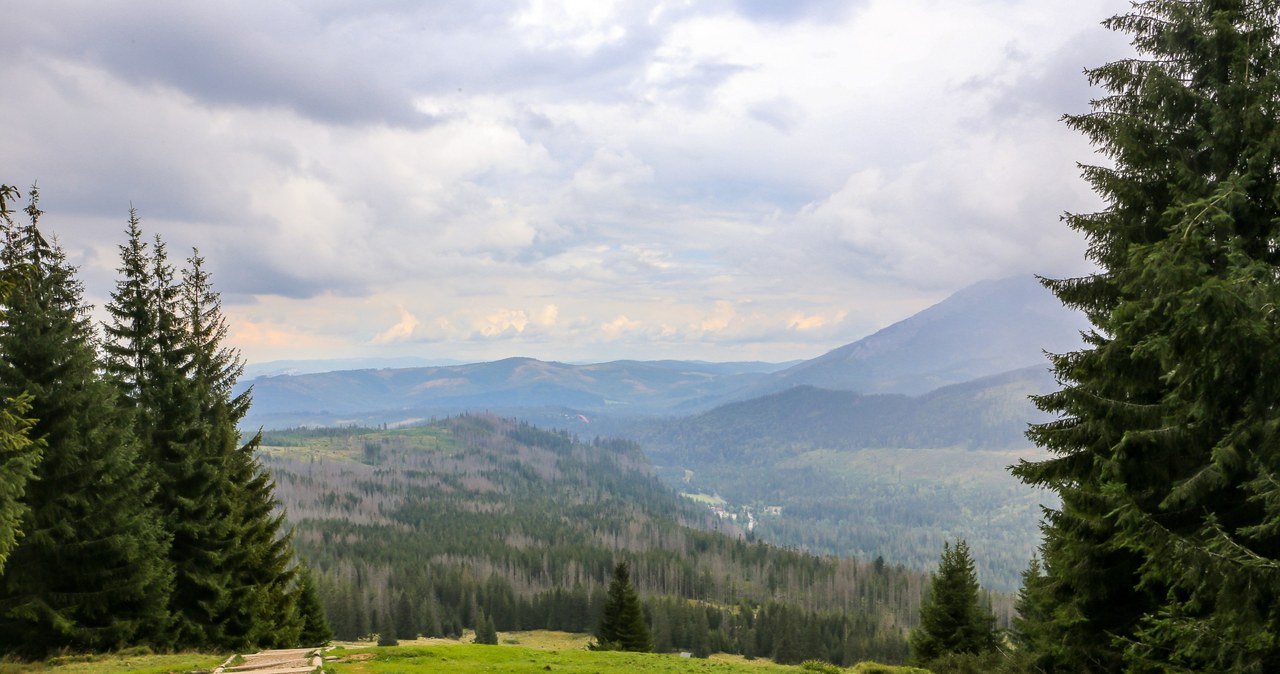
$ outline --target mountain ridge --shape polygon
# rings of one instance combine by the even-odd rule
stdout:
[[[605,363],[572,364],[517,357],[482,363],[407,368],[344,370],[310,374],[262,376],[240,384],[240,390],[253,385],[254,403],[245,424],[275,428],[302,423],[395,423],[468,411],[559,410],[590,415],[653,416],[693,415],[719,406],[806,385],[832,390],[919,395],[943,387],[1044,363],[1043,351],[1069,351],[1079,346],[1079,332],[1087,326],[1083,317],[1064,308],[1029,275],[977,283],[906,319],[810,360],[792,363],[616,360]]]

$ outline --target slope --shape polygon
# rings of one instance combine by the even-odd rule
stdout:
[[[918,395],[941,387],[1044,363],[1044,352],[1064,352],[1078,348],[1080,331],[1088,327],[1082,316],[1065,308],[1031,276],[1021,276],[977,283],[962,290],[935,305],[860,340],[772,375],[761,390],[775,391],[801,385],[866,393],[895,393]]]
[[[1036,546],[1040,503],[1053,502],[1049,495],[1021,484],[1004,469],[1021,457],[1037,455],[1022,435],[1028,422],[1042,418],[1026,396],[1051,390],[1055,383],[1042,365],[939,389],[923,396],[869,395],[804,387],[721,407],[694,417],[619,425],[619,432],[643,443],[666,483],[724,500],[726,510],[754,519],[756,536],[821,552],[884,557],[919,569],[933,563],[944,540],[966,537],[975,551],[982,581],[995,589],[1012,590]]]
[[[537,628],[583,631],[593,627],[614,562],[629,561],[637,588],[647,596],[655,641],[668,648],[704,648],[770,655],[779,648],[774,637],[792,630],[812,633],[824,656],[852,661],[869,658],[901,659],[904,630],[914,623],[924,576],[884,564],[819,558],[734,537],[733,526],[660,484],[637,445],[624,441],[581,442],[570,436],[491,416],[460,416],[422,427],[393,430],[350,428],[270,432],[263,438],[264,460],[276,478],[278,496],[297,530],[296,547],[317,573],[330,619],[340,638],[392,630],[401,636],[455,634],[488,615],[500,631]]]

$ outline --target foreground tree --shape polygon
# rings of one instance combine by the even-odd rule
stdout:
[[[995,649],[994,624],[996,619],[982,602],[973,561],[966,541],[959,539],[954,547],[945,542],[939,565],[920,608],[920,626],[911,634],[910,643],[913,660],[926,665],[946,655],[978,655]]]
[[[1067,117],[1068,123],[1088,136],[1113,165],[1084,167],[1084,175],[1108,204],[1102,212],[1067,216],[1067,223],[1089,239],[1088,255],[1100,271],[1089,277],[1046,282],[1064,303],[1085,312],[1094,325],[1083,351],[1052,357],[1062,389],[1035,402],[1061,419],[1034,427],[1028,435],[1055,456],[1014,469],[1024,481],[1057,490],[1063,503],[1047,517],[1043,551],[1047,573],[1037,591],[1052,609],[1039,612],[1032,632],[1059,646],[1058,671],[1163,671],[1280,672],[1280,405],[1280,280],[1280,3],[1276,0],[1148,0],[1105,25],[1131,35],[1140,57],[1090,70],[1090,80],[1108,90],[1088,114]]]
[[[108,364],[128,402],[150,472],[160,487],[154,502],[172,539],[168,557],[176,573],[171,608],[175,620],[170,635],[174,646],[238,649],[294,646],[305,628],[296,608],[301,587],[295,580],[292,545],[274,494],[271,478],[254,456],[258,437],[242,444],[238,425],[251,404],[248,392],[234,394],[232,389],[243,368],[237,352],[223,345],[227,330],[220,302],[198,253],[193,253],[179,279],[159,236],[149,246],[144,240],[136,212],[131,212],[127,243],[121,246],[120,277],[108,308],[111,320],[106,324]]]
[[[24,533],[0,579],[0,651],[39,657],[59,649],[104,650],[151,640],[167,628],[167,603],[171,577],[165,560],[166,539],[148,504],[155,489],[139,470],[137,447],[126,417],[119,411],[113,386],[102,377],[81,287],[60,249],[49,244],[39,229],[38,193],[32,189],[27,225],[8,232],[0,259],[16,281],[0,332],[0,396],[29,392],[35,424],[31,432],[46,445],[24,499],[29,508],[20,525]]]
[[[652,651],[652,643],[639,598],[629,579],[629,568],[626,562],[620,562],[615,567],[597,633],[594,648],[601,650],[615,650],[645,652]]]
[[[222,618],[226,644],[237,647],[259,646],[290,647],[296,644],[304,628],[297,606],[302,587],[296,578],[290,532],[274,495],[274,482],[254,455],[260,443],[260,434],[242,444],[238,426],[252,403],[248,390],[236,395],[232,389],[244,368],[238,353],[224,345],[227,329],[219,297],[198,251],[194,250],[182,272],[177,317],[183,327],[181,347],[188,358],[189,392],[198,415],[193,453],[220,462],[222,487],[212,496],[225,505],[231,538],[224,566],[230,576],[229,605]]]
[[[27,483],[32,477],[41,453],[41,444],[31,440],[30,430],[34,423],[28,416],[32,400],[29,394],[23,393],[0,400],[0,574],[2,574],[8,557],[21,534],[20,524],[28,509],[23,499]],[[8,203],[18,196],[17,189],[0,183],[0,231],[7,237],[16,235]],[[21,267],[0,264],[0,303],[0,307],[6,305],[11,292],[18,283]],[[0,322],[4,314],[0,313]]]
[[[205,385],[191,378],[191,354],[178,312],[178,288],[164,246],[157,238],[153,248],[145,242],[136,212],[131,210],[127,243],[121,246],[120,277],[106,309],[111,319],[105,327],[108,370],[114,375],[131,415],[132,428],[139,439],[148,473],[158,486],[154,502],[171,542],[167,555],[176,575],[170,605],[174,620],[168,634],[174,647],[237,647],[243,645],[227,629],[236,629],[232,592],[236,585],[227,561],[234,550],[233,508],[226,498],[228,474],[226,457],[209,452],[201,440],[208,435],[208,422],[202,418],[196,388]]]

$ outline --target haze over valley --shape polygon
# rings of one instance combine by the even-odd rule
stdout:
[[[637,441],[661,479],[672,488],[713,505],[726,525],[760,538],[821,553],[879,557],[917,569],[931,566],[943,541],[963,537],[988,553],[977,559],[985,584],[1011,592],[1036,545],[1041,504],[1053,504],[1052,496],[1024,485],[1007,474],[1007,466],[1036,454],[1024,436],[1027,424],[1044,420],[1027,398],[1055,389],[1043,353],[1077,349],[1083,318],[1061,306],[1034,278],[1021,276],[978,283],[919,313],[815,359],[791,364],[621,361],[599,364],[567,364],[519,358],[477,364],[350,370],[291,375],[264,375],[240,384],[252,388],[254,404],[243,425],[248,429],[339,426],[408,427],[457,414],[488,413],[566,430],[583,439],[614,437]]]

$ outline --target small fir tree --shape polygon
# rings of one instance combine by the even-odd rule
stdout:
[[[645,652],[652,651],[652,643],[638,595],[630,581],[628,563],[619,561],[614,570],[593,648],[600,650],[615,650]]]
[[[498,641],[498,634],[493,619],[481,608],[477,613],[474,643],[478,644],[489,645],[497,645]]]
[[[296,645],[306,647],[327,645],[333,638],[333,632],[330,628],[324,608],[315,585],[314,575],[308,567],[302,566],[297,575],[299,580],[297,613],[301,620],[301,629]]]
[[[966,542],[960,538],[953,547],[945,542],[938,569],[934,574],[927,594],[922,602],[920,610],[920,626],[911,634],[910,641],[913,660],[923,665],[949,654],[981,654],[995,649],[994,617],[988,608],[982,604],[973,561]]]

